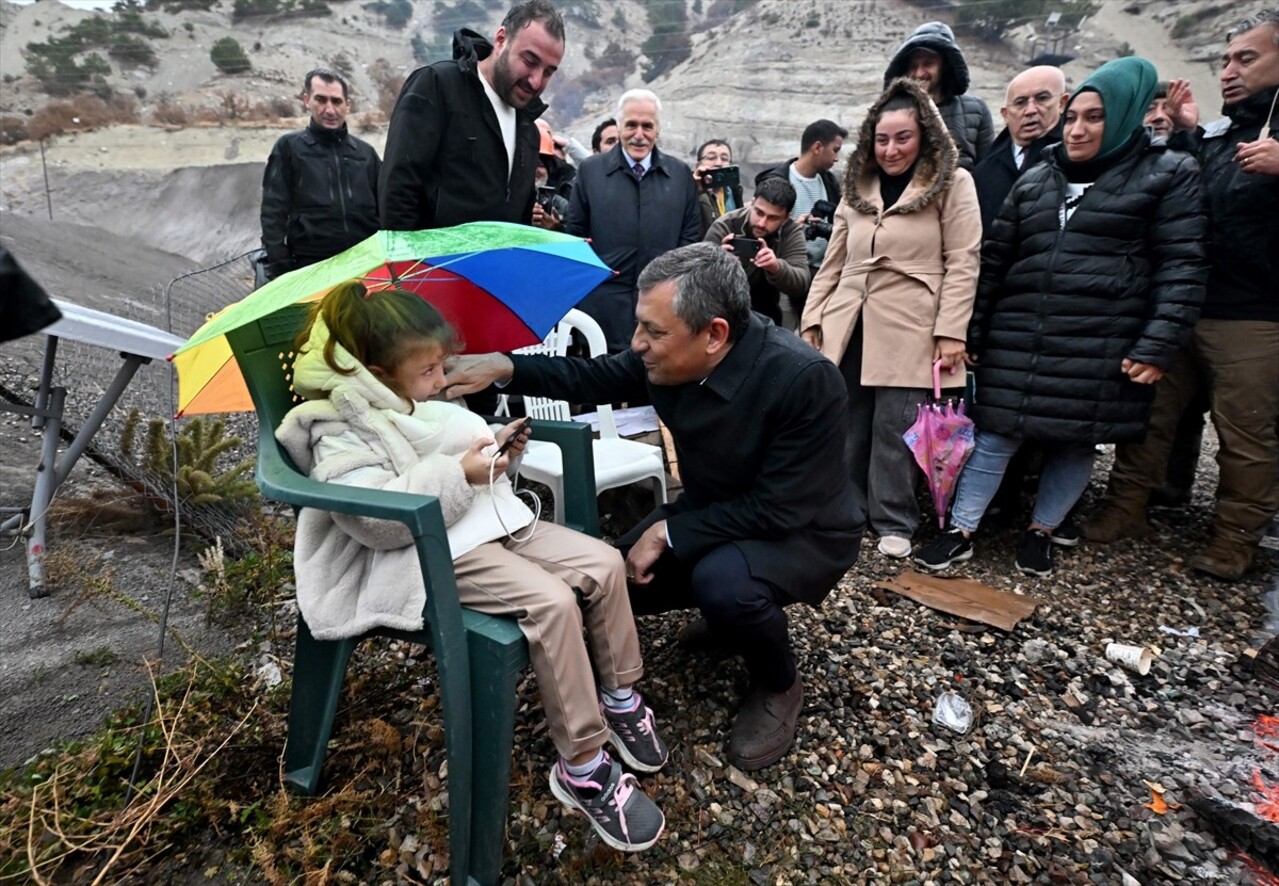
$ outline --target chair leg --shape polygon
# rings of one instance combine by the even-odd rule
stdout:
[[[499,643],[477,632],[468,634],[472,679],[473,743],[472,817],[470,862],[472,879],[482,886],[499,883],[509,809],[509,794],[516,698],[516,685],[526,653],[522,646],[513,650],[509,644]]]
[[[285,755],[285,781],[292,790],[307,795],[315,794],[320,783],[323,766],[349,658],[359,640],[353,638],[334,641],[316,641],[303,619],[299,616]]]

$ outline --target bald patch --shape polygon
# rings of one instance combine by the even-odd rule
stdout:
[[[1058,95],[1065,92],[1065,76],[1061,69],[1055,66],[1047,65],[1042,65],[1029,68],[1021,72],[1011,80],[1006,91],[1005,106],[1011,104],[1015,91],[1028,88],[1035,92],[1040,88],[1046,87]]]

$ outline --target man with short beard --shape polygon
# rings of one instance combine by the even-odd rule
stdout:
[[[1172,80],[1167,89],[1166,110],[1175,131],[1168,144],[1192,150],[1199,162],[1211,237],[1208,249],[1210,272],[1202,313],[1191,340],[1157,388],[1145,441],[1118,446],[1104,507],[1082,530],[1086,539],[1104,543],[1151,534],[1145,511],[1152,490],[1159,485],[1185,405],[1206,389],[1210,395],[1211,417],[1219,439],[1216,513],[1208,546],[1186,562],[1190,569],[1225,581],[1237,581],[1251,568],[1266,529],[1279,507],[1279,435],[1275,429],[1279,406],[1279,300],[1276,296],[1279,230],[1273,218],[1279,202],[1279,34],[1279,5],[1242,20],[1228,35],[1220,73],[1224,119],[1198,127],[1198,108],[1186,80]]]
[[[382,228],[396,231],[445,227],[476,221],[530,222],[535,200],[534,180],[541,136],[534,122],[547,107],[539,98],[564,55],[564,22],[548,0],[525,0],[510,9],[491,44],[475,31],[463,28],[454,34],[454,58],[419,68],[406,81],[392,114],[378,190]]]

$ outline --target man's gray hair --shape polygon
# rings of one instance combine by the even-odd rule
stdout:
[[[1274,40],[1279,45],[1279,7],[1269,7],[1256,14],[1246,18],[1236,24],[1227,34],[1227,43],[1231,42],[1239,36],[1256,28],[1263,25],[1270,25],[1275,28]]]
[[[740,261],[718,244],[701,242],[674,249],[652,260],[639,275],[637,286],[641,293],[667,281],[676,281],[676,293],[673,304],[674,313],[693,333],[705,329],[717,316],[728,321],[730,343],[739,339],[749,325],[751,312],[749,283]]]
[[[636,88],[625,91],[618,101],[616,117],[620,121],[624,113],[624,109],[627,104],[638,101],[648,101],[654,104],[658,120],[660,121],[662,106],[659,98],[655,93],[646,89]]]

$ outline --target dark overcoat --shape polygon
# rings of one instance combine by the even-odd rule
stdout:
[[[616,273],[591,292],[578,306],[596,320],[604,332],[610,352],[627,349],[635,326],[636,284],[639,273],[654,258],[674,248],[700,241],[702,236],[698,196],[690,167],[655,148],[650,170],[638,181],[621,143],[605,153],[589,157],[579,166],[565,221],[565,232],[590,239],[595,253]]]

